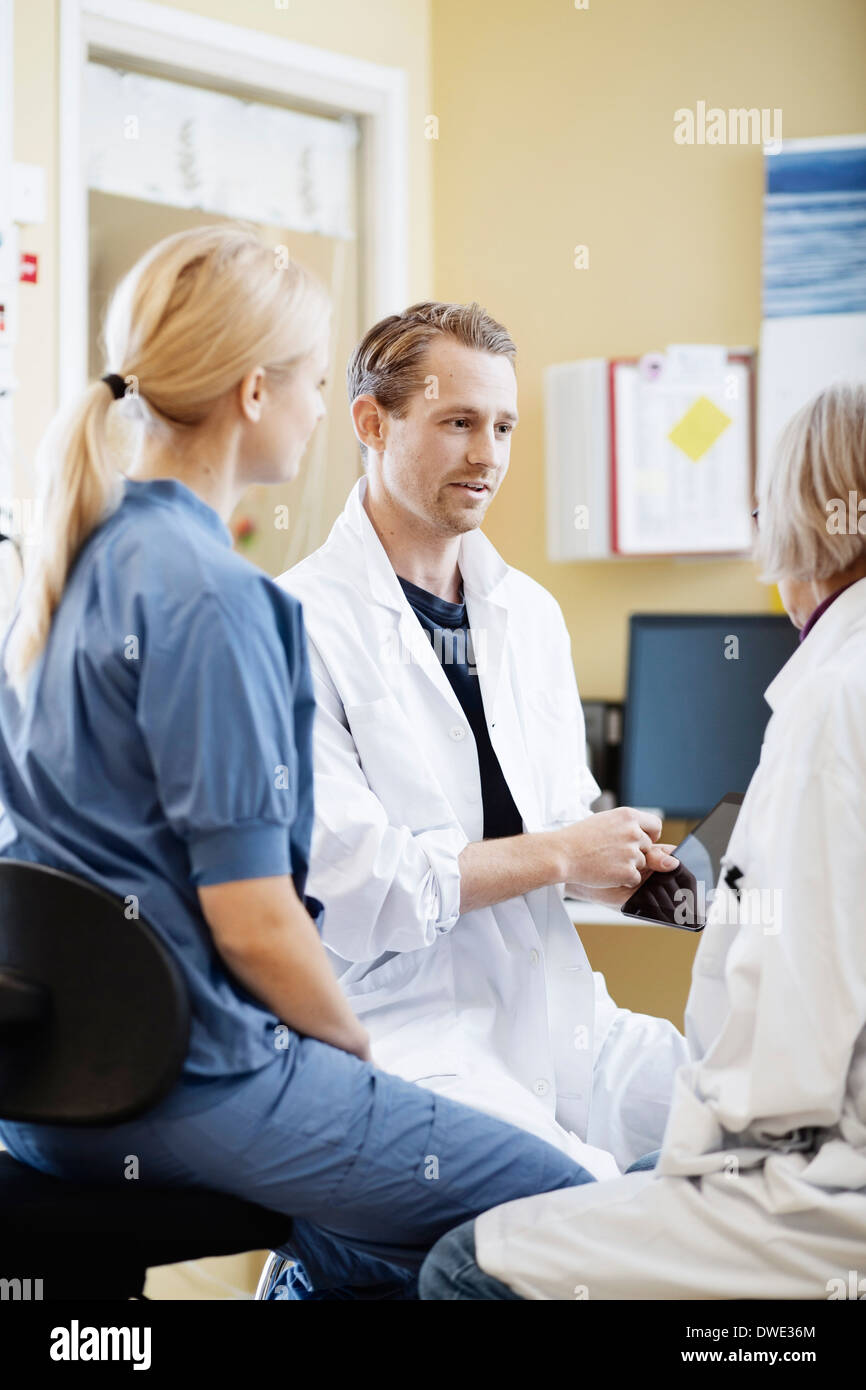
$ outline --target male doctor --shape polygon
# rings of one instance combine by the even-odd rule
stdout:
[[[592,971],[563,901],[563,893],[620,905],[652,869],[673,867],[657,817],[627,808],[591,814],[599,790],[586,765],[584,723],[564,620],[556,600],[534,580],[506,564],[479,528],[506,475],[516,414],[515,343],[477,304],[420,303],[373,326],[348,365],[348,397],[366,468],[324,545],[278,581],[302,601],[317,701],[315,732],[316,808],[309,890],[326,904],[323,937],[346,993],[371,1035],[373,1058],[383,1068],[523,1127],[563,1149],[601,1180],[661,1146],[676,1069],[689,1059],[684,1039],[670,1022],[616,1008],[599,973]]]

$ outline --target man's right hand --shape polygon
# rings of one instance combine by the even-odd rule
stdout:
[[[626,899],[641,882],[643,870],[668,867],[662,856],[657,863],[653,844],[661,835],[661,822],[658,816],[625,807],[595,814],[564,827],[466,844],[459,857],[461,891],[460,914],[483,908],[549,885],[573,884],[582,886],[579,896],[596,899],[600,889],[618,888]]]
[[[622,886],[636,888],[641,884],[647,853],[661,834],[662,824],[658,815],[628,807],[620,807],[613,810],[596,813],[556,832],[566,870],[562,880],[600,889]]]

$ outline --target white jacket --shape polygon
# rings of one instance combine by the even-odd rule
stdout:
[[[323,936],[346,993],[371,1034],[374,1059],[382,1067],[522,1124],[581,1156],[598,1176],[617,1175],[615,1164],[569,1144],[569,1132],[627,1163],[661,1143],[676,1067],[687,1058],[685,1041],[671,1023],[616,1009],[601,974],[594,974],[563,902],[563,887],[551,886],[460,916],[459,853],[483,834],[483,812],[478,760],[472,731],[429,639],[409,605],[362,503],[367,478],[360,478],[324,545],[278,581],[302,601],[318,708],[315,725],[315,816],[308,891],[325,903]],[[532,579],[508,566],[480,530],[462,537],[459,562],[491,742],[527,831],[541,831],[583,819],[599,791],[586,765],[584,724],[563,616],[554,598]]]
[[[656,1172],[510,1202],[483,1214],[474,1227],[479,1265],[526,1298],[573,1299],[576,1284],[587,1283],[590,1298],[857,1298],[866,1290],[866,657],[866,578],[843,592],[821,616],[765,694],[773,712],[766,730],[760,760],[738,817],[694,964],[685,1022],[692,1060],[678,1072],[669,1122]],[[739,894],[724,882],[730,872]]]
[[[719,1170],[734,1155],[740,1168],[760,1166],[771,1152],[815,1153],[798,1180],[820,1186],[866,1188],[866,579],[844,591],[821,617],[765,693],[773,714],[766,731],[760,761],[741,809],[723,865],[722,881],[731,865],[742,871],[738,897],[721,881],[695,961],[685,1026],[694,1063],[681,1072],[659,1172],[696,1174]]]

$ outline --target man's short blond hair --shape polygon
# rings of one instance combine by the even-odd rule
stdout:
[[[866,383],[836,383],[819,392],[791,418],[779,436],[760,491],[758,537],[755,551],[763,581],[772,582],[785,578],[801,580],[826,579],[846,569],[866,555]]]
[[[347,367],[347,386],[350,405],[360,396],[369,394],[392,415],[403,419],[408,412],[410,399],[427,385],[427,353],[432,339],[447,334],[466,347],[505,356],[514,364],[516,347],[507,330],[474,301],[468,304],[423,301],[380,321],[370,328],[353,352]],[[366,447],[361,444],[361,452],[366,464]]]

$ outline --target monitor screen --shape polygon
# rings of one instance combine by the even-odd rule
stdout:
[[[667,817],[700,818],[728,792],[744,792],[759,761],[761,742],[771,712],[763,696],[766,688],[797,647],[799,634],[786,615],[722,615],[633,615],[630,620],[629,668],[623,742],[620,802],[626,805],[660,808]]]

